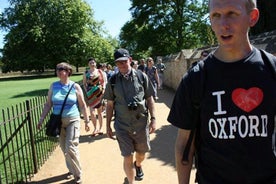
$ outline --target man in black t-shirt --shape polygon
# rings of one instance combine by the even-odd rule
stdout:
[[[209,9],[211,25],[219,43],[218,48],[205,59],[190,69],[183,78],[177,90],[168,119],[170,123],[179,128],[175,146],[176,164],[179,183],[189,183],[190,174],[194,153],[197,152],[197,179],[199,184],[267,184],[276,183],[276,154],[275,147],[276,127],[275,123],[276,109],[276,82],[270,66],[265,63],[259,50],[251,45],[248,38],[248,30],[258,22],[259,14],[255,0],[209,0]],[[188,147],[188,161],[183,163],[183,152]],[[189,147],[189,136],[196,128],[191,147]]]

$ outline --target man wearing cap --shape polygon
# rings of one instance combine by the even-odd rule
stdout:
[[[115,51],[114,55],[116,66],[120,69],[118,73],[112,76],[107,84],[104,98],[107,99],[106,119],[107,123],[107,137],[114,139],[111,124],[111,120],[113,116],[113,111],[115,116],[114,125],[115,133],[121,152],[121,154],[124,158],[123,165],[125,174],[126,174],[129,184],[133,184],[135,180],[142,180],[144,175],[141,164],[145,157],[145,153],[150,150],[150,141],[149,134],[154,132],[156,129],[156,124],[153,94],[154,96],[154,90],[146,75],[141,71],[132,69],[130,64],[132,60],[127,50],[122,48]],[[136,170],[136,175],[134,174]]]

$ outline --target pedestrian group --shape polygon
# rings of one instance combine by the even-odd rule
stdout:
[[[193,164],[196,168],[196,182],[200,184],[276,184],[276,57],[256,48],[250,43],[248,33],[250,28],[256,24],[259,18],[259,11],[256,5],[256,0],[209,0],[209,14],[211,26],[219,44],[213,51],[202,51],[200,61],[194,63],[181,80],[175,95],[167,121],[178,129],[175,145],[175,154],[176,168],[179,184],[189,184],[191,171]],[[76,184],[82,183],[82,172],[80,162],[78,146],[79,142],[81,114],[83,116],[86,131],[90,131],[90,119],[94,127],[91,136],[99,136],[103,134],[103,117],[106,116],[106,134],[108,138],[117,140],[123,160],[123,167],[126,177],[127,183],[131,184],[144,179],[144,173],[142,167],[147,152],[151,150],[150,135],[156,131],[157,124],[155,102],[159,100],[157,91],[163,89],[164,74],[166,67],[161,58],[157,58],[157,62],[155,66],[153,58],[149,57],[145,59],[133,60],[128,50],[121,48],[114,51],[114,69],[109,65],[97,63],[95,58],[88,58],[88,69],[84,72],[82,86],[70,80],[72,73],[72,68],[69,64],[64,62],[57,64],[56,70],[59,80],[51,84],[48,94],[48,98],[37,126],[40,129],[45,118],[53,107],[53,114],[59,114],[64,98],[71,87],[62,115],[62,127],[59,142],[65,158],[65,162],[68,169],[68,178],[73,177]]]

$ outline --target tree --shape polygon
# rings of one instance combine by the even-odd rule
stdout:
[[[135,53],[150,53],[154,56],[168,54],[177,52],[182,49],[196,48],[197,47],[208,44],[213,40],[213,35],[210,30],[207,17],[207,1],[202,2],[198,0],[162,0],[158,1],[152,0],[143,1],[139,0],[132,0],[132,6],[130,10],[132,13],[132,20],[126,23],[123,27],[120,34],[121,45],[128,48]],[[211,33],[211,35],[207,35],[207,33]]]
[[[257,6],[260,12],[260,16],[259,20],[255,26],[250,30],[250,33],[253,35],[259,34],[265,32],[271,31],[276,29],[276,21],[275,23],[276,15],[276,0],[265,1],[261,0],[257,0]]]
[[[82,66],[87,64],[86,59],[92,55],[99,55],[102,57],[104,53],[99,53],[91,52],[91,47],[100,47],[104,50],[110,49],[112,53],[114,47],[108,39],[103,37],[107,35],[102,28],[102,23],[98,22],[93,19],[93,11],[87,3],[81,0],[10,0],[11,6],[5,10],[1,18],[1,28],[8,30],[8,34],[4,37],[6,42],[3,49],[3,62],[7,71],[14,70],[12,71],[37,70],[42,71],[46,68],[54,68],[57,63],[64,61],[68,62],[76,66]]]

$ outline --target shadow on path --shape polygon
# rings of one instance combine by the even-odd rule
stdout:
[[[168,88],[164,88],[163,90],[158,90],[158,95],[159,99],[155,102],[158,103],[163,103],[170,109],[175,93],[176,92],[172,89]]]
[[[32,182],[27,182],[30,184],[47,184],[54,183],[67,184],[71,184],[75,183],[74,180],[75,179],[71,179],[65,182],[59,182],[62,181],[66,178],[67,174],[62,174],[64,175],[59,175],[48,178],[38,181]]]
[[[156,135],[155,139],[151,141],[151,143],[152,149],[150,153],[149,158],[155,158],[164,162],[164,165],[175,166],[174,153],[174,146],[177,133],[177,128],[171,125],[164,125],[155,132],[157,134]]]
[[[82,143],[89,143],[89,144],[102,139],[107,139],[107,138],[106,134],[94,136],[91,136],[91,134],[87,135],[81,135],[79,141],[80,145]]]
[[[156,132],[156,136],[151,142],[152,149],[150,153],[149,158],[155,158],[164,162],[164,165],[166,165],[175,167],[174,150],[175,141],[177,133],[177,128],[169,124],[168,125],[164,125],[159,128]],[[170,109],[174,96],[174,92],[172,89],[166,88],[162,90],[159,90],[158,93],[159,99],[155,102],[164,104]],[[165,119],[161,120],[164,121],[168,121]],[[164,117],[167,118],[167,115]],[[158,113],[158,108],[157,111]]]

